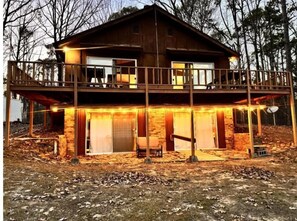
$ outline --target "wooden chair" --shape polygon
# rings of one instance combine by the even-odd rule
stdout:
[[[156,156],[158,157],[162,157],[163,153],[162,146],[159,141],[158,137],[152,137],[154,136],[150,137],[149,138],[149,145],[150,155]],[[147,142],[147,141],[146,137],[138,137],[136,143],[136,148],[137,156],[138,158],[142,156],[146,156]]]

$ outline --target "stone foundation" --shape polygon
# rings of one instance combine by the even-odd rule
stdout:
[[[62,157],[66,157],[67,153],[67,143],[65,135],[61,135],[57,136],[59,137],[59,155]]]
[[[67,147],[67,155],[74,156],[74,148],[75,126],[74,109],[65,109],[64,122],[64,135],[66,139]]]
[[[234,136],[234,149],[240,151],[245,151],[251,146],[249,137],[249,133],[235,133]]]
[[[233,149],[234,147],[234,128],[233,115],[233,111],[230,107],[230,109],[226,109],[224,112],[225,129],[226,147],[228,149]]]
[[[165,110],[161,109],[157,109],[159,110],[151,110],[149,113],[149,135],[151,136],[155,136],[159,138],[160,143],[164,144],[166,139],[165,122]],[[164,150],[164,146],[163,144],[163,148]]]

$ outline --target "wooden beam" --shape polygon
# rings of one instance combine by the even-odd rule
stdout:
[[[33,136],[33,132],[34,118],[34,101],[30,100],[29,109],[29,136]]]
[[[290,82],[290,91],[291,89],[290,98],[290,106],[291,110],[292,126],[293,136],[294,146],[297,146],[297,136],[296,119],[295,104],[294,95],[293,82],[293,78],[292,73],[288,73],[290,74],[289,78]]]
[[[262,129],[261,118],[261,114],[260,107],[257,107],[257,118],[258,132],[258,136],[262,136]]]
[[[71,161],[73,165],[74,164],[78,164],[79,162],[78,157],[77,159],[78,147],[78,109],[77,111],[78,105],[78,93],[77,89],[78,85],[77,78],[78,78],[77,73],[78,73],[75,69],[73,73],[74,75],[74,119],[75,124],[74,133],[74,155]]]
[[[49,107],[45,107],[44,114],[43,119],[44,117],[43,124],[43,129],[46,130],[47,128],[47,114],[49,110]]]
[[[146,105],[145,108],[145,112],[146,130],[146,140],[147,144],[146,151],[146,157],[144,162],[147,163],[151,163],[152,161],[150,157],[150,153],[149,144],[150,144],[149,139],[149,96],[148,79],[148,70],[149,69],[145,68],[145,101]]]
[[[192,75],[191,75],[189,80],[190,82],[190,101],[191,115],[190,120],[191,118],[191,155],[189,159],[189,162],[198,162],[198,159],[196,155],[195,154],[195,147],[194,128],[194,118],[193,101],[193,84]]]
[[[12,62],[10,61],[8,61],[8,71],[7,76],[6,99],[6,116],[5,133],[5,147],[9,147],[10,143],[9,139],[10,133],[10,117],[11,99],[11,94],[10,87],[12,72]]]
[[[173,134],[170,134],[172,135],[170,136],[172,141],[174,138],[186,141],[190,142],[193,140],[191,138],[179,135]],[[196,143],[196,139],[194,137],[194,143]]]
[[[248,69],[247,74],[247,95],[248,105],[247,103],[248,109],[248,119],[249,137],[250,142],[249,153],[250,157],[253,158],[254,154],[254,147],[253,130],[252,116],[251,109],[251,99],[250,76],[250,72]]]

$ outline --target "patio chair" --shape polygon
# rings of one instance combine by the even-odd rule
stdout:
[[[150,155],[160,157],[162,157],[163,153],[162,146],[159,141],[158,137],[152,137],[154,136],[150,137],[149,138],[149,145]],[[136,147],[137,157],[146,156],[147,142],[146,137],[139,137],[137,138]]]

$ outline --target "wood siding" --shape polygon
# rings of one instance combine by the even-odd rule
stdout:
[[[174,151],[174,142],[175,141],[171,140],[171,135],[172,135],[174,131],[173,130],[173,112],[168,112],[168,110],[165,114],[165,120],[166,136],[166,150],[169,151]]]
[[[138,121],[138,137],[142,137],[146,136],[146,128],[145,113],[143,110],[139,110],[138,113],[138,117],[137,115]]]
[[[219,148],[226,148],[226,144],[225,129],[224,115],[224,111],[218,111],[217,114],[217,122],[218,138],[218,142]]]
[[[80,155],[85,155],[85,150],[86,132],[86,114],[85,110],[78,110],[78,141],[77,154]]]

